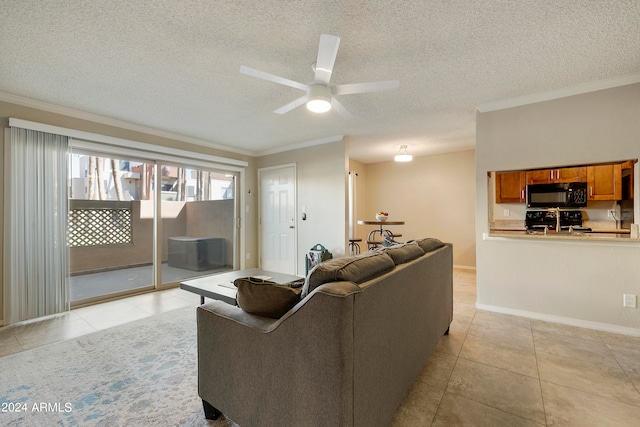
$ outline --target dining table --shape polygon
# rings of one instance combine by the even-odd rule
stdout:
[[[367,249],[373,249],[381,245],[385,238],[388,238],[392,240],[396,237],[400,237],[402,234],[394,233],[388,229],[384,228],[384,226],[404,225],[406,223],[403,221],[394,221],[386,220],[382,221],[378,220],[359,220],[356,222],[360,225],[374,225],[379,226],[369,232],[367,239]],[[379,235],[379,240],[375,239]]]

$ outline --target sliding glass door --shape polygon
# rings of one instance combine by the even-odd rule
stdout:
[[[162,247],[162,283],[166,284],[178,282],[184,279],[231,270],[234,266],[235,230],[235,176],[226,173],[174,165],[163,165],[160,167],[162,178],[161,206],[162,218],[160,234]]]
[[[100,155],[91,152],[73,151],[69,156],[69,214],[67,243],[70,250],[70,293],[72,306],[78,306],[121,295],[175,285],[185,279],[234,269],[236,257],[236,174],[174,164],[156,165],[156,161]]]
[[[69,215],[67,241],[70,251],[70,293],[72,305],[87,303],[100,299],[134,291],[154,288],[153,274],[154,196],[154,164],[149,162],[101,156],[89,153],[71,152],[69,159]]]

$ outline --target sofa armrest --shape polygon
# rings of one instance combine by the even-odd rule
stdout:
[[[353,420],[346,419],[353,413],[353,313],[354,301],[361,288],[351,282],[335,282],[318,287],[279,320],[245,313],[239,308],[215,300],[197,309],[198,333],[198,391],[201,398],[241,425],[302,425],[310,420],[316,420],[319,425],[351,425]],[[323,405],[306,405],[304,402],[324,402]]]
[[[198,307],[198,312],[205,311],[212,315],[227,319],[239,324],[253,329],[257,331],[268,332],[272,330],[280,323],[282,319],[275,319],[248,313],[242,310],[240,307],[231,305],[222,301],[214,300]]]

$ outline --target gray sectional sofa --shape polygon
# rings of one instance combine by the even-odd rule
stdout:
[[[364,253],[358,256],[333,259],[316,266],[308,275],[301,300],[278,320],[251,314],[238,307],[218,301],[212,301],[198,308],[198,391],[209,419],[221,412],[243,427],[254,426],[385,426],[389,424],[409,388],[452,321],[453,309],[452,284],[452,246],[433,239],[422,239],[408,244]]]

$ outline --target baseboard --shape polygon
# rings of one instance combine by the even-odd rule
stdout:
[[[608,332],[632,336],[640,337],[640,329],[626,327],[603,323],[558,316],[547,314],[507,308],[503,307],[481,304],[476,303],[476,308],[480,310],[512,315],[538,320],[551,322],[566,325],[590,329],[599,331]]]
[[[453,268],[457,269],[474,270],[475,272],[476,268],[475,266],[456,265],[454,263]]]

